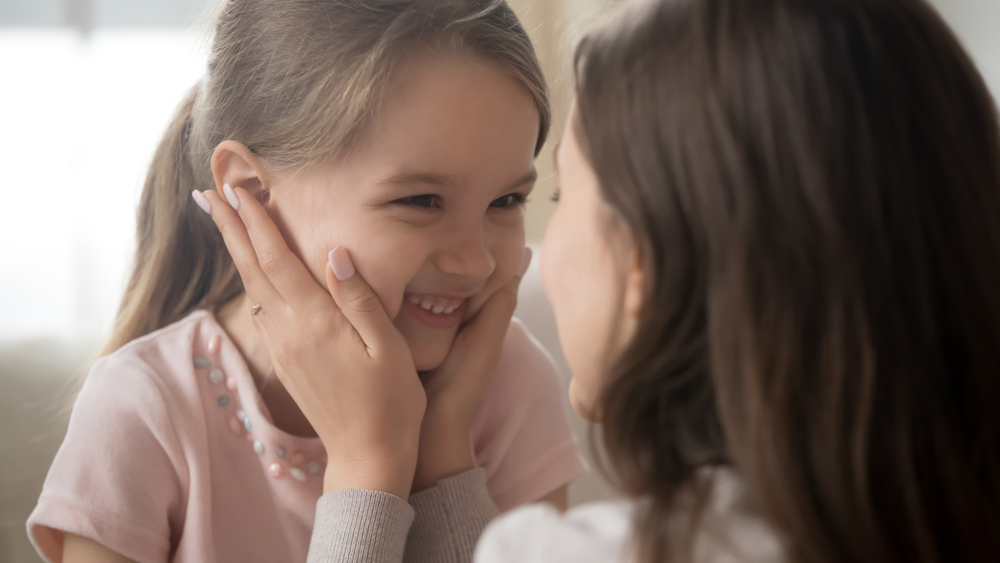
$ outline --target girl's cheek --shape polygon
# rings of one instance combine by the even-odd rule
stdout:
[[[462,324],[466,323],[476,316],[488,299],[495,292],[488,289],[488,290],[468,300],[463,313],[463,319]]]
[[[463,315],[463,324],[475,317],[489,299],[502,285],[499,278],[495,276],[485,288],[482,292],[467,301]]]
[[[402,291],[394,288],[377,288],[373,286],[372,288],[378,297],[386,313],[390,320],[394,320],[401,310],[402,296]]]
[[[350,246],[346,246],[350,251],[358,271],[363,277],[365,281],[378,297],[386,313],[390,319],[394,319],[400,311],[406,284],[400,276],[400,267],[392,267],[393,261],[389,258],[378,255],[373,255],[365,251],[363,246],[359,246],[362,250],[356,251]]]
[[[393,276],[391,272],[387,272],[378,277],[375,284],[371,286],[374,291],[379,298],[386,313],[391,320],[395,320],[401,309],[407,282],[397,276]]]

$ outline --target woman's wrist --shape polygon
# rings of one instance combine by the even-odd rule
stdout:
[[[439,481],[459,474],[474,468],[475,464],[468,432],[459,425],[457,429],[453,426],[440,432],[431,431],[421,445],[420,456],[412,482],[412,494],[436,486]]]
[[[347,489],[361,489],[385,492],[406,500],[411,492],[414,477],[416,461],[415,456],[380,456],[369,458],[363,461],[353,460],[337,461],[331,456],[324,475],[324,493]]]

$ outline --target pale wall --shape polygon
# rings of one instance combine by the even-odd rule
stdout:
[[[550,199],[556,186],[553,165],[553,150],[561,135],[571,101],[571,83],[570,60],[575,39],[581,32],[606,6],[610,5],[610,0],[507,0],[514,8],[531,37],[546,74],[551,93],[553,112],[552,132],[536,163],[540,178],[530,199],[526,219],[528,243],[539,243],[544,235],[545,226],[554,207]]]

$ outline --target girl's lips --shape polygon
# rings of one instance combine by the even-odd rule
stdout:
[[[460,324],[464,307],[465,298],[459,298],[436,295],[408,293],[404,295],[403,306],[412,315],[423,324],[431,328],[442,329],[455,328]]]

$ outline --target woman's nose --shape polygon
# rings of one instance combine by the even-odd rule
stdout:
[[[443,240],[435,259],[436,265],[442,272],[475,280],[485,279],[491,275],[495,269],[496,263],[492,250],[482,233],[454,233]]]

